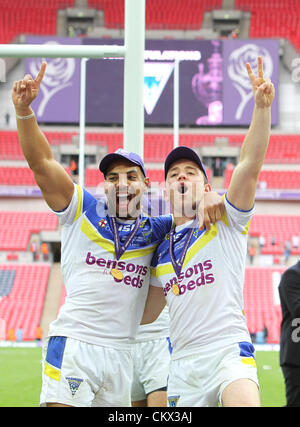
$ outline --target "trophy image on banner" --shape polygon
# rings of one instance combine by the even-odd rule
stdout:
[[[202,62],[198,64],[198,73],[193,76],[192,83],[192,89],[196,99],[208,109],[207,115],[199,117],[196,121],[196,125],[217,124],[222,123],[223,117],[222,86],[223,77],[222,66],[222,56],[218,49],[221,47],[220,41],[212,41],[214,48],[214,52],[207,61],[208,67],[208,71],[205,75],[205,66]]]

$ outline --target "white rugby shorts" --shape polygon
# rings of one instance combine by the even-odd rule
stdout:
[[[59,403],[76,407],[89,407],[93,406],[104,407],[114,407],[131,406],[130,394],[132,377],[132,362],[130,350],[126,351],[85,343],[81,341],[70,338],[60,337],[50,337],[43,349],[43,360],[42,389],[40,399],[40,405],[44,407],[46,403]]]
[[[142,342],[138,342],[132,345],[133,373],[133,379],[131,393],[132,393],[131,400],[134,401],[138,401],[146,399],[148,394],[154,391],[167,387],[167,381],[169,370],[171,347],[169,338],[162,338],[160,339]]]
[[[218,401],[221,405],[222,399],[222,394],[227,385],[236,380],[246,378],[252,380],[259,386],[257,375],[257,370],[254,355],[254,348],[252,344],[247,342],[242,342],[214,350],[212,346],[192,356],[171,361],[168,386],[168,407],[211,407],[218,406]]]

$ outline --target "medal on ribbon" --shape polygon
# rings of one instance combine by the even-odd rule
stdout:
[[[114,237],[115,255],[117,260],[119,260],[130,244],[137,233],[141,222],[141,216],[139,216],[136,221],[134,227],[132,231],[128,237],[123,244],[121,244],[120,237],[118,232],[116,218],[114,217],[111,218]],[[110,273],[115,279],[117,281],[121,281],[124,277],[122,272],[119,270],[115,268],[113,268]]]
[[[183,265],[189,244],[193,235],[195,228],[190,228],[190,230],[188,231],[186,239],[178,262],[176,260],[174,254],[173,245],[174,247],[174,234],[175,230],[174,228],[170,231],[169,236],[169,253],[174,270],[176,274],[177,278],[179,278]],[[174,295],[179,296],[180,294],[180,289],[178,281],[177,282],[173,284],[171,288]]]

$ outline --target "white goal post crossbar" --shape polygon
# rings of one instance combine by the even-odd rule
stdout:
[[[144,61],[145,39],[145,0],[125,0],[124,46],[112,45],[51,45],[43,44],[39,45],[11,44],[0,44],[0,58],[12,57],[19,58],[33,57],[46,58],[81,58],[81,71],[85,68],[86,60],[91,58],[95,59],[119,57],[124,57],[124,88],[123,121],[124,149],[128,151],[134,151],[143,158],[144,150]],[[80,127],[79,172],[79,184],[83,186],[84,180],[85,112],[86,79],[81,78]]]
[[[108,57],[125,57],[126,50],[125,46],[111,45],[75,45],[43,44],[5,44],[0,46],[0,51],[1,57],[18,57],[22,58],[31,57],[46,58],[44,57],[65,58],[82,58],[84,57],[98,59]]]

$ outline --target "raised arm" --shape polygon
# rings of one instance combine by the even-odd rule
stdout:
[[[67,207],[72,198],[74,187],[72,180],[62,166],[54,159],[48,142],[45,136],[39,128],[33,111],[31,107],[31,104],[38,94],[40,86],[46,70],[46,64],[44,61],[35,80],[30,75],[26,75],[23,80],[14,82],[12,93],[12,100],[15,108],[17,125],[19,141],[24,155],[28,163],[34,174],[37,185],[39,186],[47,203],[51,209],[59,211]]]
[[[227,195],[228,201],[241,210],[248,210],[252,208],[254,203],[257,183],[258,179],[268,147],[271,123],[271,107],[275,94],[274,86],[270,80],[264,78],[262,58],[258,56],[258,77],[255,76],[249,63],[246,64],[248,73],[252,86],[255,103],[252,119],[249,129],[242,146],[239,162],[234,170],[228,190]]]

